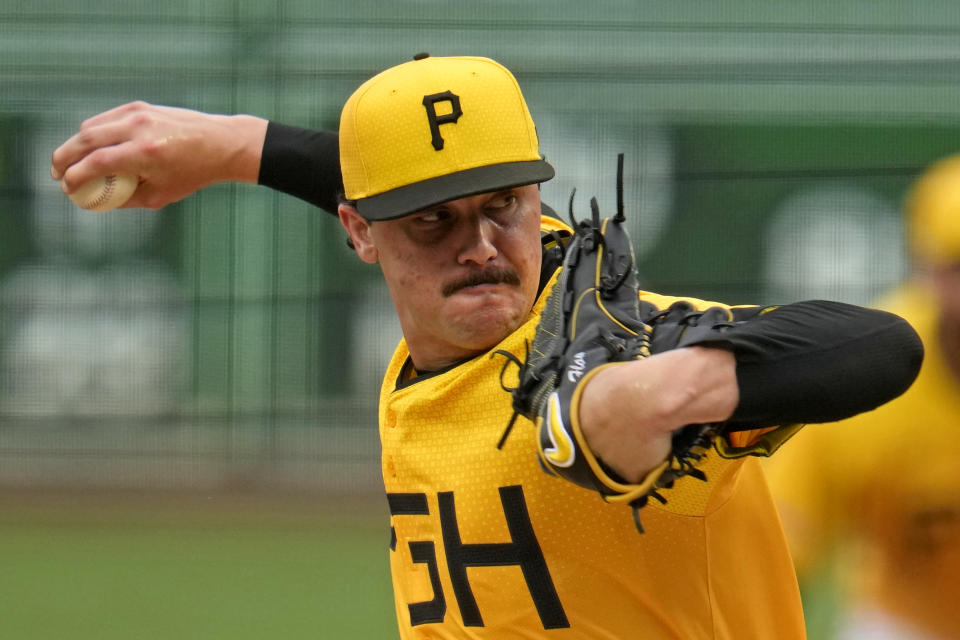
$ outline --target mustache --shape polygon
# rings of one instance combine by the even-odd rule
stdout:
[[[473,272],[463,278],[449,283],[443,286],[442,295],[447,298],[463,288],[487,284],[505,284],[519,286],[520,282],[519,276],[514,270],[503,267],[492,267],[481,271]]]

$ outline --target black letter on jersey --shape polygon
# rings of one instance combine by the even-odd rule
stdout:
[[[411,626],[428,623],[442,622],[445,616],[446,605],[440,580],[434,542],[424,541],[409,542],[411,558],[414,563],[423,563],[427,566],[434,597],[431,601],[408,604]],[[390,515],[430,515],[426,495],[422,493],[387,493]],[[390,549],[395,550],[397,543],[395,529],[391,527]]]
[[[511,486],[499,488],[501,499],[511,539],[511,543],[463,544],[458,527],[453,492],[438,492],[439,512],[448,567],[455,594],[465,626],[483,626],[483,621],[467,577],[467,566],[500,566],[519,565],[543,625],[545,629],[566,628],[570,626],[556,591],[541,549],[533,531],[521,486]]]
[[[438,151],[444,148],[444,141],[440,134],[439,125],[444,124],[451,124],[456,122],[462,114],[460,101],[458,96],[449,91],[445,92],[424,96],[423,101],[426,110],[432,136],[432,146]],[[445,101],[450,102],[451,112],[441,116],[437,116],[435,103]]]

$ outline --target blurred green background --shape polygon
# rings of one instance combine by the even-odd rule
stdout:
[[[739,303],[825,297],[865,303],[906,274],[899,209],[904,189],[926,163],[960,148],[960,8],[953,2],[585,2],[287,1],[140,2],[8,0],[0,4],[0,567],[0,638],[289,638],[394,637],[387,562],[388,522],[380,483],[375,405],[380,373],[400,333],[377,273],[349,253],[335,218],[285,195],[250,185],[217,185],[162,210],[89,214],[76,209],[48,176],[50,154],[89,116],[134,99],[223,113],[250,113],[305,127],[336,128],[340,104],[367,76],[421,52],[494,56],[516,72],[539,127],[542,150],[558,169],[543,198],[563,212],[571,188],[613,207],[616,153],[626,153],[627,200],[645,288]],[[814,612],[810,637],[817,638],[820,612]]]

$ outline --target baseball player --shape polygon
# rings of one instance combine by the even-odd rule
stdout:
[[[351,96],[343,110],[338,138],[243,116],[236,119],[136,104],[99,115],[54,153],[52,175],[65,178],[66,189],[101,170],[123,170],[140,175],[143,191],[129,205],[158,205],[219,179],[258,181],[336,212],[360,260],[379,264],[396,307],[404,336],[385,370],[379,409],[383,475],[390,515],[390,557],[398,622],[402,638],[803,638],[804,625],[794,568],[756,454],[771,453],[803,423],[839,419],[873,407],[901,393],[914,380],[923,350],[910,326],[892,314],[830,302],[739,308],[633,290],[633,305],[622,294],[636,284],[629,257],[610,226],[567,226],[541,204],[537,185],[553,176],[520,89],[508,69],[486,58],[420,56],[369,79]],[[574,269],[574,249],[605,262],[602,247],[619,256],[610,288],[630,317],[596,329],[599,342],[639,355],[596,367],[579,353],[564,359],[570,394],[557,400],[574,427],[547,430],[553,446],[544,446],[539,428],[556,420],[518,418],[508,439],[502,437],[516,410],[508,389],[519,389],[533,368],[524,350],[543,339],[544,310],[558,307],[553,292]],[[715,448],[697,455],[696,469],[665,484],[681,430],[716,424]],[[597,486],[586,489],[563,474],[587,458]],[[167,186],[183,167],[192,172],[187,188]],[[207,151],[200,159],[185,141],[202,140]],[[623,488],[633,508],[609,495],[611,488]],[[654,349],[665,335],[676,335],[675,348]],[[504,364],[504,353],[522,365],[519,373]],[[343,195],[335,206],[335,187],[342,175]]]
[[[882,638],[892,640],[928,640],[960,638],[960,608],[956,607],[960,586],[960,469],[955,456],[955,441],[960,415],[960,168],[960,155],[935,162],[912,187],[905,206],[911,252],[916,266],[915,277],[878,301],[878,306],[903,315],[914,326],[929,349],[915,385],[895,401],[836,425],[806,429],[769,467],[775,497],[782,506],[784,521],[800,574],[809,582],[815,574],[832,570],[846,597],[837,626],[837,638]],[[824,457],[825,451],[846,453]]]

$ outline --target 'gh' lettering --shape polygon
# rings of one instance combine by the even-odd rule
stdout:
[[[444,140],[440,134],[440,124],[454,124],[463,113],[461,107],[459,97],[448,90],[444,92],[425,96],[422,101],[426,110],[432,137],[431,143],[436,151],[442,150],[444,146]],[[450,103],[451,109],[450,113],[440,116],[436,113],[436,103],[445,101]]]
[[[468,578],[468,567],[519,566],[544,629],[569,628],[570,624],[560,601],[543,554],[532,527],[521,486],[499,487],[500,498],[510,537],[510,542],[467,544],[463,542],[457,520],[454,493],[449,491],[437,493],[441,534],[451,582],[464,625],[468,627],[483,627],[484,623]],[[439,575],[436,546],[434,541],[408,541],[412,563],[426,565],[434,597],[429,601],[408,603],[411,626],[443,622],[447,609],[447,605]],[[426,493],[387,493],[391,516],[429,516],[430,512]],[[392,527],[390,549],[395,551],[398,543],[396,533]]]

